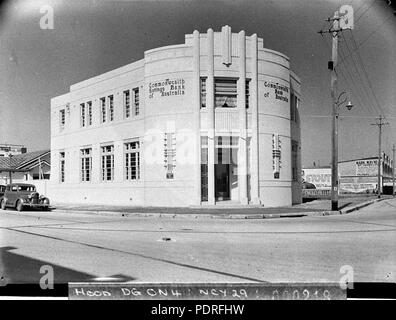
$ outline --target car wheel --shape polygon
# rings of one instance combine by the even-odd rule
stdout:
[[[16,206],[17,211],[23,211],[23,205],[21,201],[19,200],[18,199]]]
[[[2,210],[6,210],[6,202],[3,198],[1,201],[0,207]]]

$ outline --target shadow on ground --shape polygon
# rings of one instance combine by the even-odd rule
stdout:
[[[47,265],[53,267],[54,281],[56,283],[66,283],[72,281],[88,281],[96,276],[70,269],[41,260],[32,258],[12,252],[12,251],[18,248],[9,246],[7,247],[0,247],[0,253],[3,272],[2,276],[6,282],[12,284],[16,283],[20,284],[25,283],[39,283],[44,274],[39,272],[41,267]]]
[[[98,276],[96,275],[81,272],[58,265],[45,261],[32,258],[12,252],[18,248],[9,246],[0,248],[0,271],[1,283],[2,285],[9,284],[39,284],[42,277],[44,276],[45,272],[40,273],[40,268],[45,265],[53,267],[54,283],[83,282],[92,282]],[[123,281],[131,281],[136,279],[120,274],[109,276],[112,281],[118,282]],[[101,282],[106,281],[106,279],[100,280]]]

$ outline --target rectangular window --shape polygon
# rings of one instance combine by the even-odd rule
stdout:
[[[249,108],[250,91],[250,79],[246,79],[245,88],[246,105],[246,108]]]
[[[292,140],[292,144],[291,148],[292,152],[292,180],[294,181],[298,181],[298,142],[294,140]]]
[[[126,90],[125,92],[124,90],[124,112],[125,118],[129,118],[130,116],[130,90]]]
[[[208,201],[208,137],[206,136],[201,136],[201,201]]]
[[[114,180],[114,146],[112,145],[108,145],[106,146],[102,146],[101,149],[101,157],[102,161],[101,162],[102,176],[102,180],[105,181],[110,181]]]
[[[111,96],[108,96],[108,100],[109,114],[109,120],[110,122],[114,120],[114,99],[113,95],[109,95]]]
[[[297,110],[298,100],[297,96],[292,93],[291,92],[290,105],[290,120],[294,122],[298,121],[297,120]]]
[[[80,106],[80,125],[81,127],[85,127],[86,125],[86,120],[85,116],[86,118],[85,109],[85,103],[81,103]]]
[[[87,124],[88,126],[92,125],[92,102],[90,101],[88,102],[87,103]]]
[[[140,142],[138,141],[135,141],[131,142],[125,143],[125,176],[126,180],[138,180],[140,177]]]
[[[32,176],[32,179],[35,180],[49,180],[50,178],[50,174],[35,174],[35,172]]]
[[[104,97],[103,96],[100,100],[101,116],[101,123],[105,123],[107,119],[106,120],[107,114],[106,105],[106,101]]]
[[[60,129],[63,130],[65,126],[65,109],[61,109],[59,113],[60,121]]]
[[[65,152],[61,152],[59,153],[60,165],[60,172],[59,174],[60,182],[65,182]]]
[[[294,121],[295,115],[294,113],[295,109],[294,103],[295,103],[294,95],[292,92],[291,96],[290,107],[290,120],[293,121]]]
[[[206,78],[201,78],[200,80],[200,84],[201,100],[201,108],[205,108],[206,106]]]
[[[139,99],[139,88],[135,88],[134,90],[133,88],[133,97],[134,101],[133,102],[134,110],[134,114],[135,116],[139,115],[140,110]]]
[[[81,171],[81,173],[80,177],[81,181],[82,182],[87,182],[91,181],[92,158],[92,149],[90,148],[85,148],[80,150]]]
[[[232,108],[237,107],[237,79],[215,79],[215,107],[222,108]]]

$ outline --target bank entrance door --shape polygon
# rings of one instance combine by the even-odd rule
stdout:
[[[215,167],[215,197],[217,201],[226,200],[230,200],[230,174],[229,176],[230,170],[230,165],[228,164],[216,164]]]
[[[214,177],[214,195],[216,201],[222,201],[227,200],[238,201],[239,197],[238,186],[238,167],[237,163],[238,145],[238,137],[228,136],[216,136],[215,141]],[[208,138],[202,135],[201,140],[201,201],[208,201],[208,185],[209,181],[208,172]]]
[[[216,140],[215,179],[215,197],[216,201],[231,200],[238,200],[239,197],[238,192],[237,161],[238,146],[236,137],[228,136],[218,136]]]

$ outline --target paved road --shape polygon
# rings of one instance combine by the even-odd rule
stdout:
[[[252,220],[218,219],[204,219],[102,216],[91,214],[73,213],[0,211],[0,244],[3,272],[9,283],[37,283],[42,275],[38,272],[42,265],[53,265],[56,282],[102,280],[152,282],[249,282],[253,281],[274,282],[338,282],[341,276],[340,267],[347,264],[353,267],[355,281],[396,282],[396,200],[385,200],[354,213],[334,216]]]

